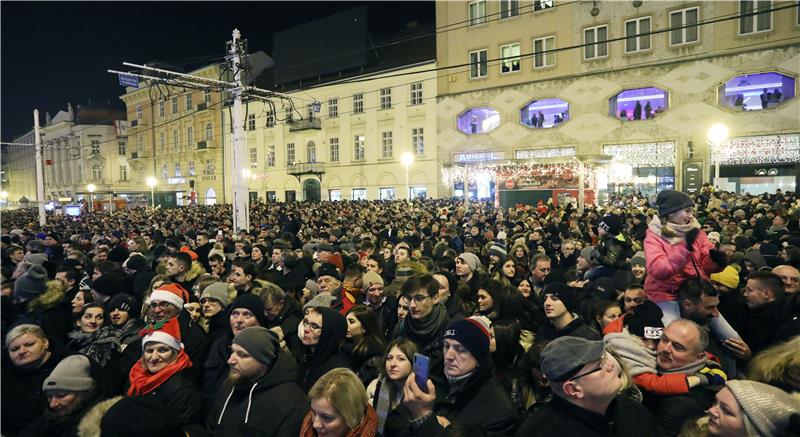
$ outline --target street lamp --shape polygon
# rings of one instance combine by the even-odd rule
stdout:
[[[401,162],[405,169],[406,177],[406,188],[407,198],[410,202],[411,198],[409,180],[409,173],[410,167],[414,161],[414,155],[409,152],[404,152],[401,157]]]
[[[153,177],[148,177],[146,181],[151,190],[151,208],[154,209],[154,188],[157,184],[157,180]]]
[[[721,145],[728,139],[729,132],[728,128],[724,124],[718,123],[711,126],[708,131],[707,136],[713,147],[712,154],[715,167],[714,185],[716,189],[719,189],[720,160]]]
[[[95,184],[88,184],[86,188],[90,194],[89,211],[89,212],[93,212],[93,193],[95,192],[96,188]]]

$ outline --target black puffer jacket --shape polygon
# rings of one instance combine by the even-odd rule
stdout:
[[[220,387],[213,407],[207,421],[207,429],[215,435],[222,436],[253,436],[257,437],[278,436],[298,436],[303,419],[309,408],[309,402],[304,393],[296,382],[297,369],[291,356],[286,351],[279,351],[276,362],[266,374],[251,384],[232,385],[227,379]],[[262,413],[269,410],[269,414]]]
[[[411,424],[412,415],[406,406],[402,404],[390,414],[386,424],[386,435],[411,436],[433,436],[438,435],[445,430],[439,423],[435,416],[445,417],[455,426],[462,424],[475,426],[485,431],[488,436],[508,436],[513,434],[518,422],[518,416],[510,398],[495,378],[491,357],[487,355],[461,389],[453,392],[446,386],[437,387],[437,399],[433,407],[433,413],[418,427]]]
[[[302,356],[302,347],[297,333],[299,325],[303,317],[302,309],[297,301],[291,297],[287,296],[284,306],[277,318],[270,320],[268,318],[265,326],[268,330],[279,326],[283,334],[283,339],[286,343],[286,345],[291,352],[295,362],[299,362]]]
[[[38,437],[42,436],[55,437],[78,437],[78,427],[84,415],[99,402],[104,400],[104,390],[96,385],[84,402],[78,409],[63,416],[58,416],[47,410],[34,421],[28,424],[19,435],[27,437]]]
[[[15,436],[29,423],[41,415],[48,407],[47,397],[41,389],[44,381],[60,361],[68,354],[65,347],[57,341],[50,341],[51,356],[43,365],[35,369],[24,369],[14,366],[9,358],[7,350],[3,352],[2,363],[2,377],[0,386],[2,393],[1,400],[2,417],[1,426],[3,436]]]
[[[154,396],[168,408],[168,413],[174,417],[177,423],[183,426],[192,423],[198,423],[202,418],[201,412],[202,408],[202,403],[201,396],[191,376],[184,370],[173,375],[158,387],[154,390],[141,396]]]
[[[218,338],[211,346],[205,363],[200,363],[204,368],[203,382],[201,388],[204,404],[208,406],[213,405],[215,396],[218,390],[228,373],[229,369],[227,362],[231,354],[231,347],[233,335],[229,328],[227,335]]]
[[[322,331],[318,343],[313,352],[308,347],[304,347],[304,356],[298,368],[297,380],[304,392],[308,392],[317,380],[330,370],[341,367],[349,368],[349,363],[347,359],[340,351],[340,346],[346,335],[346,321],[344,316],[329,308],[321,307],[316,309],[322,314]]]

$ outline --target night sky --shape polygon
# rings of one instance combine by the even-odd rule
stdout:
[[[230,40],[232,28],[238,28],[248,40],[250,51],[262,50],[271,55],[273,33],[361,4],[366,2],[65,2],[4,2],[0,3],[1,28],[0,101],[2,141],[10,141],[32,128],[32,110],[39,109],[43,124],[45,111],[53,115],[66,108],[66,103],[81,104],[107,102],[124,109],[118,97],[124,92],[115,75],[107,73],[107,69],[127,70],[121,62],[146,63],[156,60],[173,65],[187,65],[186,60],[224,55],[226,41]],[[416,2],[370,2],[369,27],[373,33],[402,29],[407,21],[432,22],[434,18],[434,1]]]

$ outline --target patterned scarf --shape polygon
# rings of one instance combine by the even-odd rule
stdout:
[[[105,366],[114,352],[121,352],[122,349],[118,332],[112,326],[104,326],[91,333],[85,333],[81,331],[73,331],[68,335],[74,345],[78,346],[78,352],[87,356],[101,366]]]
[[[378,384],[379,388],[376,408],[376,412],[378,417],[378,433],[383,435],[385,423],[389,413],[398,405],[402,402],[403,393],[402,388],[398,390],[396,387],[394,391],[398,393],[393,400],[392,397],[392,390],[394,383],[387,378],[382,376]]]
[[[378,416],[372,406],[367,405],[364,417],[359,424],[355,427],[349,430],[345,437],[373,437],[377,434]],[[300,437],[316,437],[318,433],[313,429],[314,413],[311,409],[305,416],[300,432]]]
[[[686,241],[686,233],[692,229],[700,229],[700,225],[696,218],[692,217],[692,222],[688,224],[677,224],[669,222],[663,225],[659,217],[655,216],[649,224],[648,228],[654,233],[669,242],[670,244],[675,245],[682,243]]]
[[[170,378],[177,373],[192,366],[192,361],[182,348],[176,360],[160,371],[155,374],[151,374],[145,367],[142,360],[138,361],[131,369],[129,375],[130,383],[130,387],[127,393],[128,396],[141,395],[151,392],[160,386]]]

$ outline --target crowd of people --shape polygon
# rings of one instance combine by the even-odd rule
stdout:
[[[800,433],[800,198],[794,192],[755,196],[713,191],[707,184],[698,194],[664,190],[652,198],[632,194],[613,198],[607,205],[577,210],[573,203],[525,205],[502,209],[484,201],[463,205],[458,199],[271,203],[250,204],[250,229],[232,229],[230,205],[86,213],[78,217],[50,215],[41,227],[33,209],[2,211],[2,435],[7,436],[515,436],[589,435],[618,436],[788,436]]]

